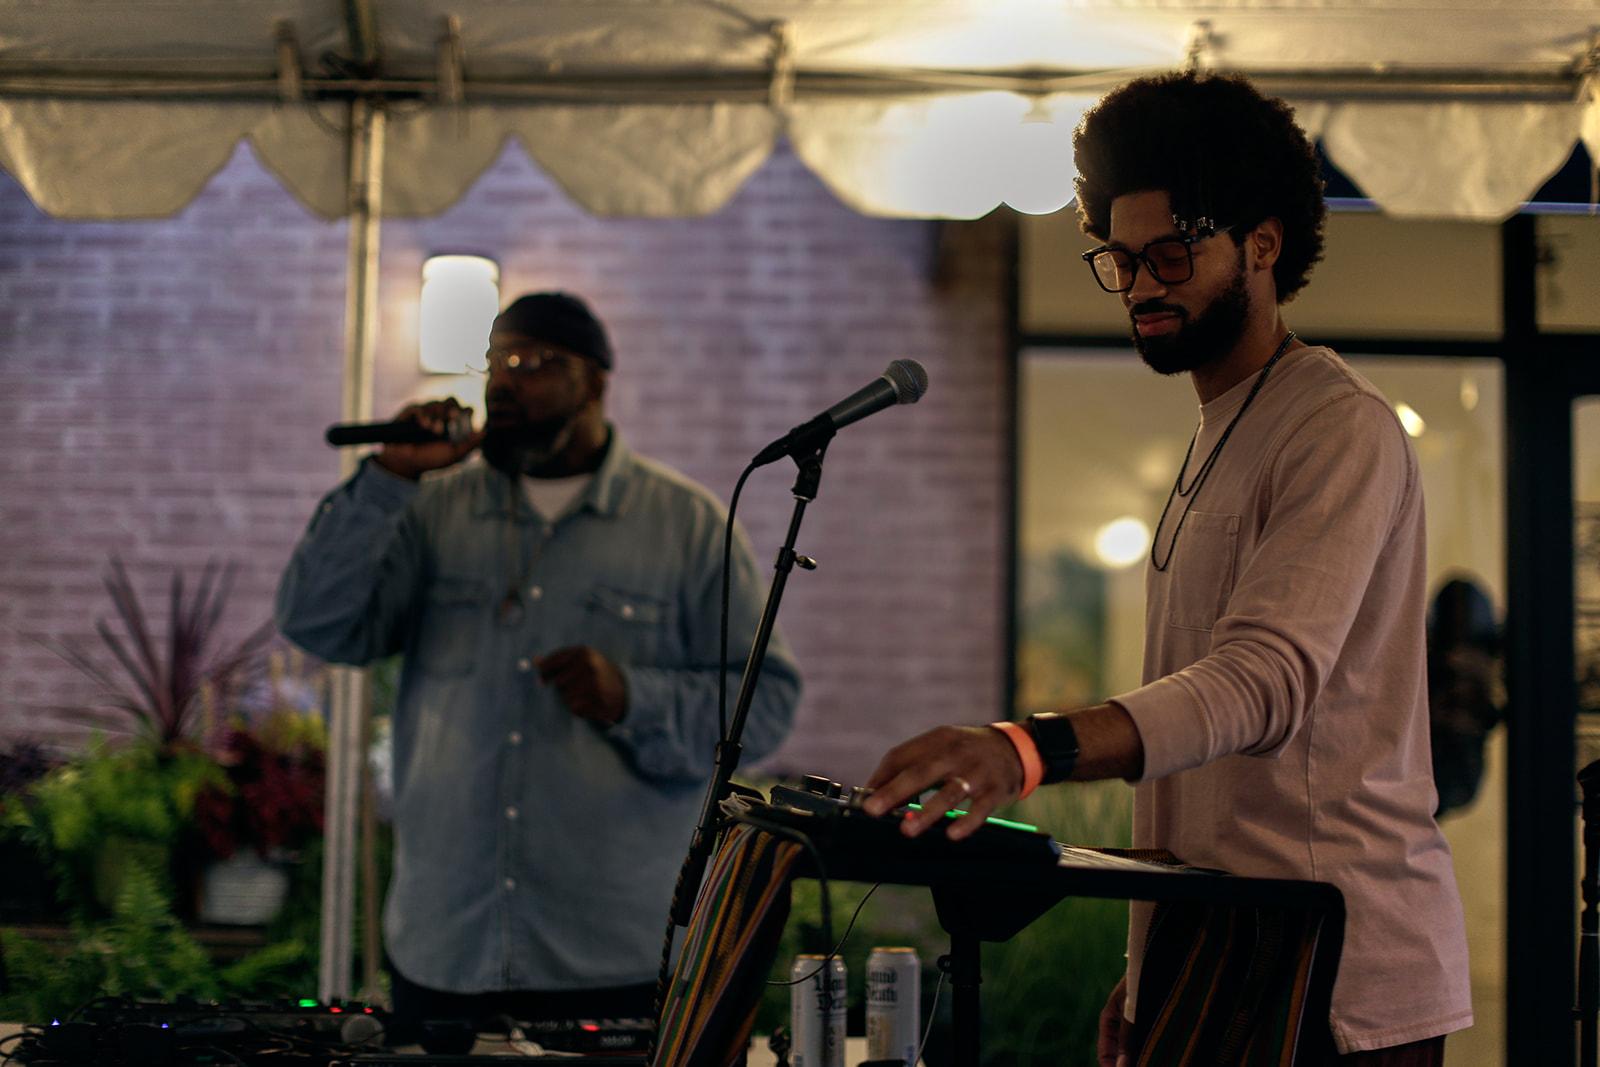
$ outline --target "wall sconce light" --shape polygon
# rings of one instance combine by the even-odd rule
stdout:
[[[462,375],[482,363],[492,322],[499,311],[499,269],[494,260],[475,255],[448,254],[430,256],[423,264],[419,331],[421,369],[428,374]]]

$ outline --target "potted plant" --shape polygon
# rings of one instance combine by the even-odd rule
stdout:
[[[292,888],[297,903],[264,932],[264,947],[221,967],[202,945],[207,933],[190,929],[201,864],[215,852],[202,830],[227,799],[245,826],[238,838],[253,856],[257,840],[317,854],[321,799],[322,732],[314,674],[283,670],[281,658],[267,655],[273,630],[265,624],[231,647],[219,643],[220,623],[233,581],[234,568],[208,563],[194,583],[177,571],[170,580],[168,616],[158,628],[147,616],[121,561],[113,558],[104,581],[116,614],[98,621],[99,649],[44,642],[98,683],[103,694],[95,706],[52,709],[124,738],[100,735],[73,759],[0,790],[0,833],[22,837],[58,876],[70,923],[66,937],[2,935],[11,993],[0,990],[0,1018],[48,1018],[98,995],[268,997],[305,989],[315,978],[317,884],[309,863],[297,872]],[[289,804],[276,803],[286,773],[292,783]],[[316,793],[315,816],[303,817],[310,793]],[[267,810],[263,820],[245,810],[259,804]]]
[[[81,916],[109,913],[129,872],[139,870],[168,896],[183,889],[183,880],[174,876],[174,856],[185,842],[199,794],[208,786],[225,781],[223,770],[196,747],[162,752],[147,744],[114,747],[100,739],[72,760],[49,772],[24,791],[22,803],[8,808],[8,820],[44,855],[49,856],[69,910]]]
[[[219,626],[238,568],[208,561],[191,587],[180,568],[170,576],[166,625],[159,632],[151,622],[122,561],[114,556],[103,579],[116,618],[95,620],[102,647],[99,657],[71,642],[43,642],[102,687],[97,705],[52,709],[71,719],[132,736],[127,744],[113,745],[101,737],[82,756],[37,783],[28,793],[37,809],[23,820],[53,855],[78,908],[108,912],[129,866],[145,870],[181,902],[188,896],[189,877],[173,872],[174,863],[184,852],[197,798],[205,788],[227,781],[222,768],[204,752],[204,741],[215,729],[217,707],[231,707],[262,680],[272,627],[264,623],[232,647],[218,650]]]
[[[265,924],[275,916],[287,894],[290,880],[287,865],[323,832],[326,736],[320,715],[281,705],[253,722],[241,716],[232,721],[211,748],[226,778],[210,785],[197,797],[196,824],[211,860],[204,869],[198,915],[205,922],[232,924]]]
[[[121,634],[105,619],[96,620],[96,631],[120,670],[109,669],[83,649],[67,642],[43,642],[102,687],[101,702],[93,708],[69,707],[51,709],[94,726],[120,728],[163,754],[192,745],[215,724],[208,720],[219,707],[230,707],[261,680],[267,649],[274,633],[271,623],[263,623],[230,649],[218,652],[219,624],[236,578],[237,565],[208,561],[192,591],[187,589],[183,571],[174,569],[169,586],[169,609],[164,641],[158,641],[121,559],[113,556],[103,581],[121,625]]]

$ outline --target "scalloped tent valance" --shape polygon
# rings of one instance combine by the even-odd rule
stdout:
[[[595,215],[692,216],[717,211],[783,137],[844,202],[867,214],[963,218],[982,215],[1004,200],[1037,211],[1060,205],[1071,190],[1070,129],[1100,92],[1136,72],[1187,65],[1245,71],[1288,98],[1337,166],[1390,214],[1492,220],[1512,214],[1582,143],[1600,160],[1600,11],[1591,0],[1479,0],[1444,9],[1421,0],[1212,0],[1068,0],[854,0],[688,3],[671,0],[414,0],[369,6],[325,0],[153,0],[110,6],[92,0],[0,1],[0,161],[45,212],[74,219],[171,215],[191,199],[243,139],[311,211],[338,218],[348,205],[348,101],[359,97],[384,103],[383,214],[393,217],[437,214],[461,196],[510,138]]]

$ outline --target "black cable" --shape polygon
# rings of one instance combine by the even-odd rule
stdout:
[[[728,727],[726,711],[731,573],[731,557],[736,509],[742,489],[749,475],[757,468],[753,462],[743,470],[737,481],[730,500],[725,530],[721,580],[720,621],[720,647],[718,685],[718,705],[719,741],[727,742],[728,738]]]
[[[939,975],[929,1009],[927,1022],[923,1030],[913,1063],[920,1063],[933,1027],[939,998],[947,973],[945,969],[939,967]]]
[[[740,816],[740,821],[778,836],[797,840],[809,853],[816,868],[816,877],[819,884],[821,921],[823,926],[823,944],[835,947],[825,955],[818,968],[799,981],[806,981],[823,972],[837,955],[837,951],[843,945],[843,939],[835,946],[833,937],[830,891],[825,864],[819,851],[810,837],[801,831],[744,814]],[[833,995],[832,984],[826,976],[822,980],[822,1003],[825,1016],[833,1012]],[[857,916],[866,898],[856,908]],[[853,914],[851,922],[852,927],[856,918]]]
[[[4,1053],[4,1057],[0,1061],[0,1067],[13,1062],[13,1058],[20,1048],[20,1043],[27,1038],[34,1035],[28,1028],[0,1039],[0,1048],[10,1042],[15,1041],[19,1043],[18,1047]]]
[[[238,1067],[251,1067],[248,1063],[223,1047],[215,1045],[203,1047],[205,1051],[222,1055]]]
[[[718,755],[729,738],[727,711],[728,650],[730,621],[731,559],[737,507],[745,482],[758,465],[752,462],[739,475],[730,499],[725,526],[723,551],[721,564],[718,675],[717,681]],[[669,995],[672,968],[672,953],[677,927],[676,918],[679,907],[678,894],[685,889],[681,872],[667,920],[656,984],[655,1003],[658,1027]],[[655,1039],[651,1040],[648,1051],[652,1058],[655,1053]]]
[[[832,945],[833,934],[830,893],[826,868],[820,852],[810,837],[801,831],[745,814],[740,814],[739,821],[772,834],[797,841],[809,853],[816,868],[816,874],[820,890],[820,906],[824,945]],[[836,953],[830,952],[824,959],[821,967],[826,967]]]
[[[99,1005],[106,1003],[128,1007],[137,1007],[137,1002],[127,997],[101,994],[85,1002],[64,1017],[62,1021],[73,1021],[85,1012]]]
[[[822,971],[832,959],[838,956],[848,939],[859,916],[866,903],[883,883],[879,882],[874,884],[858,903],[845,930],[841,936],[839,941],[827,955],[817,969],[799,979],[787,980],[768,980],[767,986],[793,986],[809,981]]]
[[[287,1051],[293,1053],[302,1053],[307,1050],[316,1053],[323,1052],[331,1043],[347,1048],[360,1047],[342,1041],[334,1042],[325,1042],[286,1031],[275,1029],[264,1025],[252,1018],[242,1017],[234,1015],[228,1017],[238,1019],[257,1035],[257,1041],[263,1040],[282,1043],[283,1049],[258,1049],[257,1052],[272,1052]]]

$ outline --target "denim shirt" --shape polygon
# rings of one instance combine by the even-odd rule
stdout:
[[[654,981],[674,882],[697,818],[718,735],[716,707],[721,558],[726,512],[708,491],[660,465],[632,454],[613,429],[607,455],[578,504],[553,523],[540,518],[506,475],[476,461],[417,484],[369,462],[323,500],[280,582],[276,619],[285,636],[325,660],[360,665],[399,651],[405,656],[394,723],[394,869],[383,920],[388,953],[403,975],[427,987],[456,992],[598,988]],[[593,646],[621,668],[628,694],[625,718],[612,728],[576,718],[538,677],[533,658],[569,644]],[[774,636],[743,738],[747,760],[771,753],[788,733],[800,687],[796,666],[779,634]],[[729,714],[767,589],[740,530],[731,562]],[[519,588],[521,609],[507,620],[498,609],[510,587]]]

